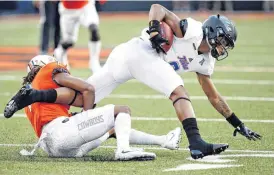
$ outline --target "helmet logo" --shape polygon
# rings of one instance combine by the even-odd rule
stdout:
[[[229,32],[233,31],[232,30],[230,26],[227,26],[227,31]]]

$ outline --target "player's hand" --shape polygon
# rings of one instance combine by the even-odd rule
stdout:
[[[150,40],[152,44],[152,48],[156,49],[157,53],[163,52],[165,55],[166,53],[162,47],[161,45],[164,44],[164,43],[169,45],[169,44],[168,40],[167,40],[163,38],[162,37],[158,32],[157,34],[151,37],[150,36]]]
[[[233,136],[236,136],[237,133],[239,133],[247,138],[247,139],[256,141],[257,140],[262,138],[262,136],[246,127],[243,122],[241,125],[237,127],[234,131]]]

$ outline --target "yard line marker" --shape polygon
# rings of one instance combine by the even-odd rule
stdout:
[[[238,165],[222,164],[199,164],[195,163],[197,164],[184,164],[180,165],[175,168],[169,168],[162,171],[164,172],[179,171],[183,171],[198,170],[202,170],[215,169],[228,168],[237,167],[241,167],[244,165]]]
[[[245,153],[261,153],[270,154],[274,154],[274,151],[268,150],[237,150],[229,149],[224,152],[235,152],[240,153],[238,152]],[[36,145],[34,144],[12,144],[0,143],[0,147],[30,147]],[[141,146],[133,146],[136,147],[140,147],[145,149],[154,150],[168,150],[168,149],[160,147],[149,146],[145,146],[143,145]],[[100,148],[106,148],[115,149],[118,147],[110,145],[105,145],[107,146],[100,146]],[[187,148],[180,148],[177,150],[182,151],[189,151],[189,149]]]
[[[106,98],[119,99],[142,99],[155,100],[159,100],[163,99],[167,100],[168,98],[162,95],[143,95],[125,94],[113,94],[111,95],[106,97]],[[274,101],[274,97],[256,97],[238,96],[223,96],[226,100],[237,101],[261,101],[272,102]],[[190,96],[191,100],[208,100],[206,96]],[[2,92],[1,91],[0,96],[11,96],[15,94],[15,93],[6,92]]]
[[[214,70],[214,71],[219,72],[242,72],[240,73],[245,72],[252,72],[261,73],[270,72],[274,72],[274,69],[271,67],[253,67],[249,66],[247,67],[243,67],[227,66],[216,66]]]
[[[172,117],[156,117],[150,116],[152,117],[146,116],[134,116],[136,117],[131,117],[132,120],[141,121],[177,121],[179,120],[175,116],[171,118]],[[267,120],[269,119],[261,120],[245,119],[241,119],[243,122],[248,123],[274,123],[274,120]],[[204,118],[197,118],[196,117],[197,121],[204,122],[226,122],[226,120],[224,119]],[[13,114],[15,115],[11,118],[26,118],[26,115],[24,114]],[[5,119],[3,114],[0,114],[0,119]]]
[[[2,75],[4,76],[0,76],[0,81],[16,81],[23,80],[18,77],[19,76],[7,75]]]
[[[234,79],[213,79],[211,80],[215,83],[213,84],[224,84],[241,85],[274,85],[274,81],[272,80],[250,80]],[[196,79],[183,79],[186,84],[199,84],[198,80]],[[142,83],[135,79],[128,81],[128,83]]]
[[[154,99],[152,100],[159,99],[166,99],[168,98],[162,95],[142,95],[124,94],[113,94],[105,98],[111,98],[128,99]],[[274,101],[274,97],[254,97],[238,96],[232,97],[234,96],[223,96],[226,100],[237,101],[270,101],[270,102]],[[208,100],[206,96],[191,96],[190,99],[193,100]]]
[[[226,84],[243,85],[274,85],[274,81],[272,80],[247,80],[229,79],[213,79],[213,82],[216,84]],[[13,76],[3,75],[5,76],[0,76],[0,81],[22,81],[22,79],[17,77],[18,76]],[[198,84],[198,80],[196,79],[183,79],[185,83]],[[134,79],[129,81],[127,82],[129,83],[140,83],[140,82]],[[84,77],[81,78],[85,79]]]

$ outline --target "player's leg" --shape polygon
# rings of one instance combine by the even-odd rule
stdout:
[[[117,142],[117,149],[115,155],[115,160],[139,160],[137,159],[151,160],[155,159],[156,155],[154,153],[144,152],[138,150],[134,150],[130,148],[129,143],[129,138],[131,127],[131,113],[130,109],[126,106],[115,106],[114,113],[115,117],[116,116],[114,128],[115,130]]]
[[[51,23],[50,19],[51,17],[50,1],[41,1],[40,4],[40,13],[41,17],[40,21],[41,25],[40,32],[40,44],[39,48],[40,50],[40,54],[47,54],[48,50],[50,37]]]
[[[48,135],[44,140],[46,145],[53,155],[51,156],[58,157],[74,157],[83,153],[79,153],[79,149],[83,145],[97,139],[101,137],[106,133],[113,128],[115,124],[114,119],[114,105],[106,105],[106,106],[92,110],[87,110],[70,117],[60,117],[52,121],[48,124],[43,127],[43,133],[46,133]]]
[[[58,46],[60,39],[60,16],[58,8],[60,2],[58,0],[57,2],[53,2],[54,10],[54,48],[55,50]]]
[[[129,145],[129,137],[131,126],[130,109],[126,106],[115,106],[114,109],[113,114],[115,118],[114,124],[114,128],[116,133],[117,143],[117,149],[115,155],[115,160],[124,160],[143,159],[150,160],[155,158],[155,154],[153,153],[144,152],[140,151],[132,150]],[[108,138],[109,134],[110,133],[106,133],[106,134],[99,138],[91,141],[82,145],[79,150],[80,150],[77,154],[77,156],[82,156],[86,154],[93,149],[97,147],[104,141]],[[89,140],[92,138],[88,138],[88,136],[82,135],[82,136],[85,140]],[[95,130],[92,132],[96,132]]]
[[[4,115],[6,118],[10,118],[14,113],[23,108],[36,102],[56,103],[72,105],[78,107],[82,107],[83,104],[82,95],[76,92],[76,91],[69,88],[63,87],[55,89],[41,90],[39,90],[33,89],[27,86],[23,86],[11,99],[6,106],[4,110]]]
[[[207,155],[220,153],[229,146],[225,144],[208,144],[201,138],[195,117],[194,111],[186,90],[183,85],[184,85],[182,80],[180,76],[175,72],[169,64],[159,57],[159,55],[150,47],[142,43],[142,40],[137,40],[134,42],[139,42],[139,45],[134,44],[134,49],[131,49],[132,55],[130,60],[129,67],[131,74],[138,80],[142,82],[152,88],[166,95],[172,101],[179,120],[181,121],[189,141],[190,146],[191,154],[194,158],[200,158]],[[134,50],[138,51],[138,56],[137,54]],[[135,52],[137,56],[133,56]]]
[[[88,44],[90,61],[89,59],[89,69],[94,73],[100,70],[101,69],[100,60],[101,42],[99,32],[98,25],[94,24],[91,24],[88,28],[88,29],[90,33],[90,38]]]
[[[82,16],[81,23],[88,29],[90,36],[88,44],[89,52],[89,59],[90,57],[89,63],[89,67],[92,71],[94,73],[101,69],[100,63],[99,58],[100,60],[101,42],[99,30],[99,17],[97,12],[95,6],[94,2],[90,1],[84,8],[84,15]]]
[[[156,145],[172,150],[178,149],[181,141],[181,128],[178,127],[173,130],[169,131],[166,135],[155,135],[133,129],[130,130],[130,134],[129,138],[130,146],[131,144],[140,145]],[[115,133],[111,134],[110,133],[110,138],[116,138],[116,137]]]
[[[59,122],[59,125],[55,125],[50,128],[47,125],[43,131],[44,132],[50,131],[50,136],[48,139],[47,137],[49,146],[53,148],[57,155],[63,157],[72,157],[79,156],[79,152],[78,151],[82,146],[103,136],[110,130],[114,127],[116,132],[117,140],[117,150],[115,156],[115,160],[131,160],[139,158],[150,159],[154,159],[156,154],[137,151],[134,151],[129,148],[129,135],[131,123],[129,112],[129,108],[122,106],[106,105],[106,106],[92,110],[88,110]],[[84,155],[84,153],[80,154],[80,155]]]
[[[97,103],[103,99],[110,94],[116,88],[121,84],[131,79],[132,79],[132,77],[129,71],[127,66],[126,59],[124,56],[124,53],[126,49],[124,46],[126,44],[121,44],[114,48],[114,49],[110,54],[105,64],[101,70],[93,75],[87,79],[87,82],[93,85],[95,89],[95,103]]]
[[[78,36],[79,26],[80,15],[79,11],[75,10],[66,9],[61,2],[60,4],[59,2],[60,21],[61,33],[61,40],[58,46],[54,51],[54,55],[57,59],[60,62],[65,65],[69,68],[69,65],[67,56],[67,52],[69,48],[73,47],[73,46],[77,40]]]
[[[104,142],[108,139],[111,134],[113,134],[114,130],[114,129],[111,130],[99,138],[86,143],[81,146],[80,147],[75,155],[75,157],[82,157],[87,154],[91,151],[97,148]]]
[[[165,135],[154,135],[133,129],[130,130],[129,140],[129,144],[132,145],[132,144],[139,145],[156,145],[172,150],[178,150],[181,139],[181,130],[179,127],[169,132]],[[82,145],[76,155],[76,157],[81,157],[85,155],[89,152],[98,147],[105,141],[110,137],[112,137],[116,138],[116,133],[115,135],[114,128],[107,133],[101,137],[97,139]]]
[[[181,141],[181,128],[177,127],[176,129],[170,131],[165,135],[155,135],[140,131],[139,131],[135,129],[131,129],[129,138],[130,144],[143,145],[157,145],[171,150],[175,150],[179,148],[179,145]]]

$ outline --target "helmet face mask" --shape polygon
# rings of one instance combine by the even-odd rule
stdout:
[[[234,24],[225,17],[220,17],[220,15],[213,15],[215,16],[211,16],[204,22],[203,27],[206,40],[210,48],[211,55],[219,61],[225,59],[228,55],[228,51],[233,49],[236,41],[237,36],[237,32],[235,27]]]

